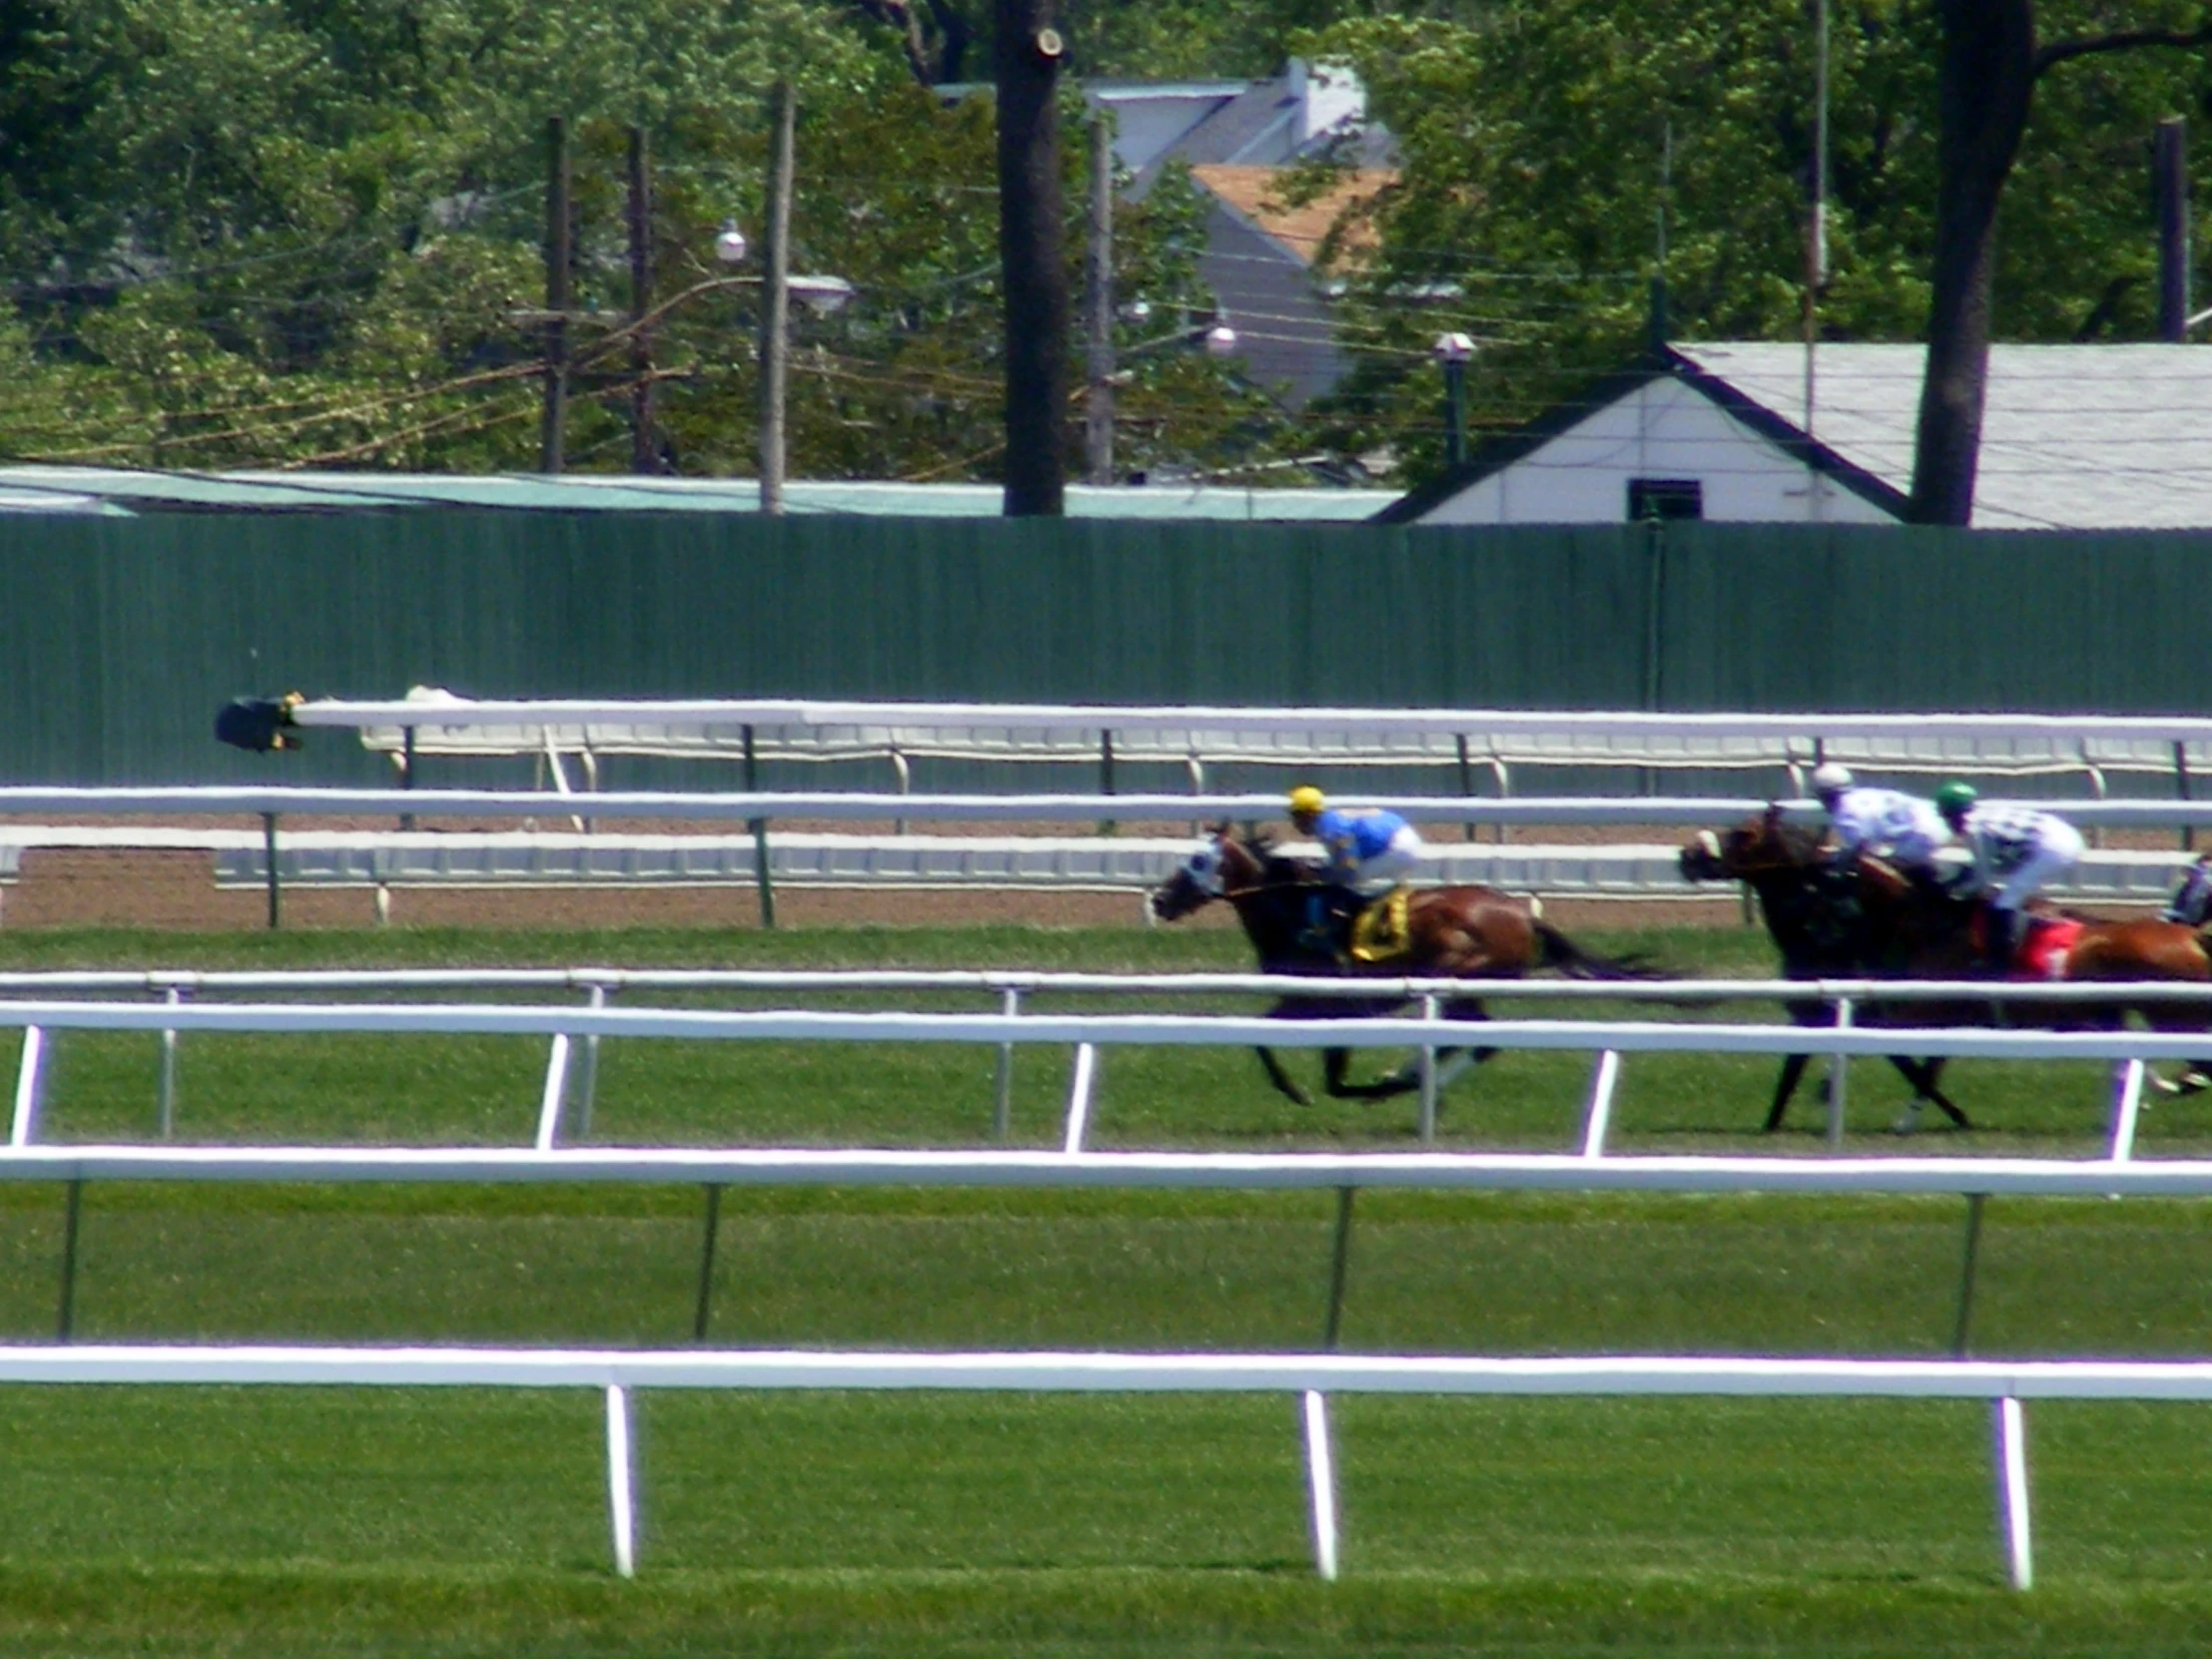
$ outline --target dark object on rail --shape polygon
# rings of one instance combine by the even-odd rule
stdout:
[[[256,753],[302,748],[302,741],[293,728],[293,710],[305,700],[296,692],[277,699],[238,698],[227,705],[216,715],[215,734],[221,742]]]

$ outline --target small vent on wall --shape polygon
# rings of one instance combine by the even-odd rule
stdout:
[[[1627,518],[1634,523],[1649,520],[1698,520],[1703,518],[1702,485],[1701,480],[1631,478],[1627,485]]]

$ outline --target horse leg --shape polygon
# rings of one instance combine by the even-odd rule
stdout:
[[[1298,1105],[1311,1107],[1314,1103],[1312,1096],[1288,1074],[1273,1051],[1266,1047],[1257,1047],[1255,1051],[1262,1063],[1273,1085],[1288,1098]]]
[[[1762,1133],[1773,1133],[1779,1130],[1787,1106],[1794,1094],[1811,1060],[1810,1054],[1794,1053],[1784,1057],[1769,1111],[1762,1127]]]
[[[1966,1114],[1938,1087],[1938,1080],[1945,1063],[1944,1057],[1918,1059],[1892,1055],[1889,1062],[1915,1090],[1915,1099],[1909,1112],[1925,1101],[1935,1103],[1957,1129],[1972,1129]]]
[[[1419,1087],[1417,1073],[1409,1079],[1401,1071],[1368,1083],[1350,1082],[1348,1075],[1351,1049],[1331,1048],[1323,1051],[1326,1092],[1334,1098],[1369,1100],[1388,1099]]]
[[[1438,1047],[1433,1050],[1436,1086],[1440,1090],[1473,1066],[1489,1060],[1501,1051],[1495,1046],[1484,1045],[1468,1048],[1457,1046]],[[1480,1000],[1472,998],[1454,998],[1443,1003],[1439,1011],[1444,1020],[1481,1021],[1489,1018]],[[1392,1082],[1401,1082],[1408,1088],[1418,1087],[1420,1074],[1420,1058],[1416,1053],[1389,1076]]]

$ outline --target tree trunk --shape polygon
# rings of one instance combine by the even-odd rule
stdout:
[[[2036,72],[2034,29],[2030,0],[1941,0],[1942,49],[1939,70],[1938,188],[1929,344],[1919,415],[1915,468],[1907,517],[1913,523],[1964,526],[1970,521],[1984,403],[1997,207],[2026,123]]]
[[[995,30],[1001,261],[1005,315],[1005,516],[1059,516],[1064,506],[1064,428],[1067,412],[1067,337],[1070,313],[1067,276],[1063,256],[1062,205],[1055,95],[1061,40],[1054,28],[1054,0],[997,0]]]

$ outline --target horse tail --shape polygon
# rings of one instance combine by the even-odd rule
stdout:
[[[1584,949],[1555,926],[1539,917],[1531,917],[1531,923],[1539,944],[1536,966],[1557,969],[1572,978],[1591,980],[1648,981],[1666,977],[1653,967],[1642,953],[1632,952],[1616,956],[1606,956]]]

